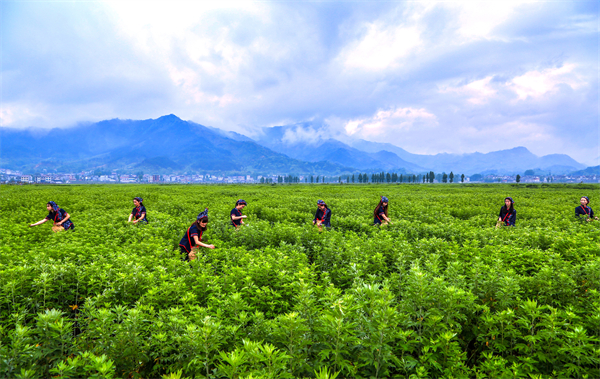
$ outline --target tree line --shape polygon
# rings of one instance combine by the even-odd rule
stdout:
[[[302,181],[299,176],[289,175],[285,176],[277,175],[276,183],[324,183],[417,183],[434,183],[435,180],[442,183],[453,183],[459,181],[464,184],[465,175],[461,173],[460,177],[456,176],[453,172],[447,173],[436,174],[432,171],[425,174],[402,174],[386,172],[374,173],[370,175],[366,173],[362,173],[342,176],[330,176],[312,175],[304,177]],[[266,178],[264,177],[260,179],[260,183],[273,183],[276,181],[272,178]]]

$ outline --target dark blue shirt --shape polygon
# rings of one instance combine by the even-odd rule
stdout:
[[[52,220],[56,223],[61,221],[62,220],[67,216],[67,212],[64,209],[60,208],[59,209],[58,213],[53,210],[49,212],[48,216],[45,217],[45,219]],[[74,229],[74,225],[69,219],[62,224],[65,230],[72,229]]]
[[[146,210],[145,206],[141,205],[140,207],[134,207],[131,213],[136,221],[137,220],[142,216],[142,213],[144,216],[142,220],[140,221],[148,222],[147,218],[146,217]]]
[[[314,222],[321,221],[321,225],[325,226],[326,227],[331,227],[330,223],[331,215],[331,211],[329,208],[325,208],[324,211],[319,208],[318,208],[315,214]]]
[[[503,221],[506,226],[515,226],[516,220],[516,210],[513,209],[512,213],[509,216],[506,206],[502,206],[500,211],[499,218]]]
[[[385,215],[385,210],[383,206],[379,206],[376,212],[376,216],[374,216],[374,224],[381,224],[381,223],[386,220],[382,217]]]
[[[232,216],[240,217],[242,214],[237,208],[233,208],[230,214],[231,222],[232,225],[235,226],[240,226],[241,224],[242,219],[233,220]]]
[[[591,219],[592,218],[594,217],[594,213],[590,206],[586,206],[584,207],[580,205],[576,208],[575,209],[575,215],[579,218],[581,218],[581,216],[584,216],[584,218],[588,218],[588,215]]]
[[[200,241],[202,240],[202,235],[203,231],[199,229],[195,223],[189,227],[185,234],[178,245],[185,249],[188,254],[195,245],[194,236],[197,236]]]

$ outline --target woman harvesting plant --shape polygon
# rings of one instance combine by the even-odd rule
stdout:
[[[206,209],[198,215],[196,220],[187,230],[185,234],[182,238],[179,244],[181,252],[185,261],[188,261],[196,259],[196,252],[199,247],[204,247],[214,249],[215,245],[202,243],[202,235],[205,230],[206,232],[208,221],[208,208],[204,208]]]
[[[501,223],[506,226],[515,226],[516,220],[516,211],[514,208],[514,200],[510,197],[506,197],[504,200],[505,204],[501,208],[498,220],[500,224]]]
[[[318,208],[315,214],[315,218],[313,220],[313,225],[317,225],[320,229],[323,225],[327,228],[331,228],[330,220],[331,218],[331,211],[327,205],[324,201],[319,199],[317,203]]]
[[[575,208],[575,214],[579,219],[583,219],[580,217],[583,216],[585,220],[589,222],[593,219],[599,220],[597,216],[596,218],[593,211],[589,205],[589,198],[586,196],[584,196],[580,198],[580,203],[581,205]]]
[[[372,214],[374,214],[374,225],[379,226],[382,224],[387,224],[391,222],[388,216],[388,198],[382,195],[380,201]]]
[[[134,206],[135,206],[129,216],[128,222],[132,222],[132,218],[134,219],[133,223],[135,224],[139,222],[148,223],[148,221],[146,217],[146,209],[144,205],[143,204],[143,199],[140,197],[135,197],[133,200]]]
[[[238,199],[235,206],[230,213],[231,223],[231,225],[235,227],[237,229],[244,223],[242,219],[247,218],[247,216],[242,214],[241,212],[246,205],[247,205],[246,201],[240,199]]]
[[[74,225],[70,219],[70,215],[63,209],[58,206],[54,201],[47,202],[47,209],[50,213],[44,219],[35,223],[28,225],[31,227],[39,225],[44,223],[50,220],[53,220],[53,224],[52,231],[57,232],[63,230],[74,230]]]

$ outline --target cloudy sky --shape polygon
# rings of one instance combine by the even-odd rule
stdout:
[[[390,142],[416,154],[487,152],[523,145],[536,154],[566,153],[582,163],[599,164],[599,7],[597,1],[382,2],[248,2],[183,2],[121,1],[115,2],[1,1],[1,121],[3,127],[68,127],[80,123],[114,118],[145,119],[171,114],[206,125],[253,135],[262,127],[311,121],[323,126],[325,134],[356,137],[378,142]]]

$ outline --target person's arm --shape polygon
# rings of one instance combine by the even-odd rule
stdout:
[[[44,223],[50,220],[46,218],[44,218],[44,219],[35,223],[29,225],[29,227],[31,227],[39,225]]]
[[[129,216],[128,221],[129,222],[131,222],[133,215],[133,214],[132,212]]]
[[[233,215],[231,216],[232,220],[238,220],[243,219],[248,217],[246,215],[236,216]]]
[[[214,249],[215,247],[214,245],[210,244],[205,244],[200,241],[197,235],[194,236],[194,241],[196,246],[199,246],[207,248]]]
[[[70,218],[70,214],[65,212],[65,218],[64,218],[59,222],[55,224],[60,226]]]
[[[515,226],[516,222],[516,210],[513,210],[513,212],[510,217],[509,219],[510,221],[510,225]]]

